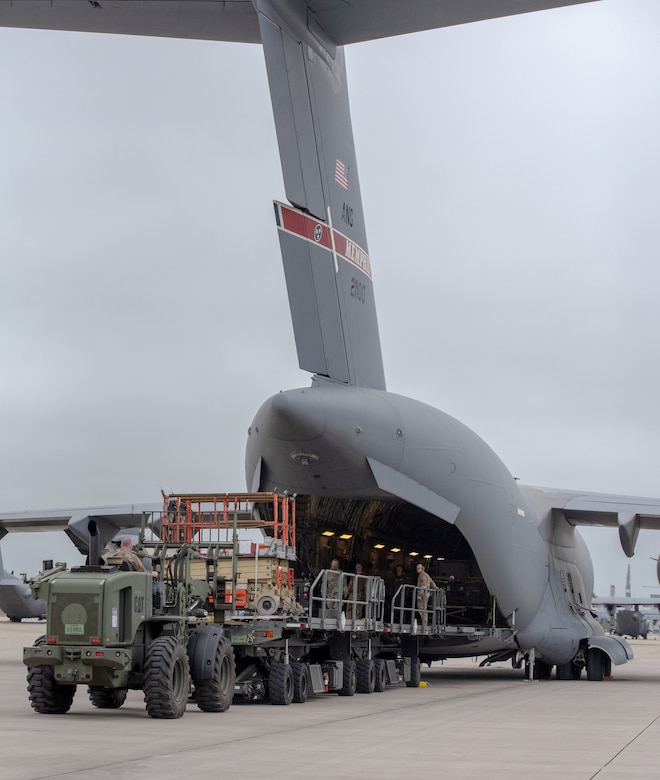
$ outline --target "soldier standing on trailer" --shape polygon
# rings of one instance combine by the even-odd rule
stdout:
[[[417,563],[416,570],[418,575],[417,582],[417,610],[421,617],[423,628],[426,628],[428,623],[428,614],[427,610],[429,599],[431,594],[431,590],[436,589],[437,585],[426,571],[422,563]]]
[[[366,598],[366,584],[364,568],[362,562],[355,563],[355,577],[349,579],[345,587],[344,598],[352,601],[354,597],[356,602],[365,602]],[[355,608],[355,618],[360,619],[364,618],[364,603],[356,603]],[[352,617],[352,605],[347,605],[347,617]]]
[[[326,606],[327,610],[332,610],[337,611],[339,608],[341,594],[340,587],[342,572],[339,566],[339,560],[336,558],[332,558],[330,569],[326,577]]]

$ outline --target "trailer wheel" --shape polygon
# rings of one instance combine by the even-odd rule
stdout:
[[[385,659],[377,658],[374,659],[375,673],[375,684],[374,688],[375,692],[381,692],[385,691],[387,683],[387,676],[386,663]]]
[[[222,637],[218,643],[215,655],[212,679],[195,682],[195,692],[197,705],[203,712],[224,712],[229,708],[233,700],[236,671],[234,654],[231,643],[227,637]]]
[[[147,649],[144,668],[144,691],[147,713],[152,718],[172,719],[181,717],[185,711],[190,685],[189,661],[183,644],[171,636],[162,636],[155,639]]]
[[[421,665],[419,657],[420,656],[414,655],[410,657],[410,679],[406,683],[406,687],[419,687],[421,680]]]
[[[370,694],[374,692],[376,680],[376,673],[374,661],[371,659],[358,659],[357,664],[357,682],[356,689],[358,693],[363,693]]]
[[[338,692],[338,696],[352,696],[355,694],[357,686],[357,678],[355,661],[344,661],[343,668],[342,688]]]
[[[72,704],[76,689],[75,685],[59,685],[55,680],[52,666],[44,666],[28,667],[27,674],[27,689],[31,706],[39,714],[64,714],[68,712]],[[45,634],[34,641],[34,646],[40,646],[46,644]]]
[[[116,709],[121,707],[125,702],[127,695],[127,688],[114,688],[90,687],[88,689],[89,698],[94,707],[102,709]]]
[[[282,663],[274,663],[271,667],[268,679],[268,694],[270,702],[275,705],[289,705],[293,701],[294,689],[294,679],[291,665]]]
[[[301,662],[293,662],[291,666],[293,678],[293,703],[304,703],[308,700],[309,690],[308,668],[306,664]]]

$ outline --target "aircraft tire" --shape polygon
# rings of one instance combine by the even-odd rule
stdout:
[[[294,680],[292,666],[289,664],[279,662],[273,664],[270,669],[268,680],[268,696],[271,704],[278,705],[288,705],[292,703],[294,694]]]
[[[366,694],[374,693],[376,681],[376,673],[374,661],[371,659],[358,659],[356,668],[357,674],[357,682],[356,687],[357,693]]]
[[[147,713],[150,717],[161,719],[172,719],[181,717],[185,712],[190,686],[189,660],[184,645],[173,636],[162,636],[155,639],[148,647],[144,667],[144,691]]]
[[[410,670],[410,679],[406,683],[406,687],[419,687],[421,680],[421,665],[419,657],[420,656],[414,655],[410,658],[411,663]]]
[[[573,664],[574,663],[570,662],[562,664],[558,664],[556,667],[556,680],[573,680]]]
[[[211,679],[195,682],[195,696],[198,708],[204,712],[224,712],[230,707],[233,700],[235,678],[236,674],[235,659],[231,643],[228,638],[223,636],[217,644],[213,661],[213,675]]]
[[[343,670],[342,687],[338,692],[338,696],[351,696],[355,695],[357,686],[357,679],[356,666],[354,661],[350,660],[343,663]]]
[[[606,673],[605,655],[599,648],[589,648],[587,655],[587,679],[590,681],[602,681]]]
[[[88,686],[88,692],[89,698],[94,707],[101,709],[119,709],[124,703],[127,696],[127,688],[105,688]]]
[[[309,681],[307,664],[300,662],[293,662],[291,665],[293,680],[293,697],[292,701],[295,703],[305,703],[309,695]]]
[[[543,661],[538,660],[534,662],[533,679],[536,680],[547,680],[551,679],[552,673],[552,666]],[[529,661],[525,661],[525,679],[529,679]]]
[[[387,681],[386,660],[379,658],[374,659],[375,673],[375,681],[374,692],[382,692],[386,690]]]
[[[59,685],[55,680],[52,666],[45,666],[28,667],[27,674],[27,686],[30,704],[37,713],[44,714],[64,714],[68,712],[72,704],[76,689],[76,685]],[[36,639],[33,646],[40,646],[46,643],[45,635]]]
[[[11,616],[9,615],[7,616],[10,622],[15,623],[19,623],[23,620],[22,619],[21,617]]]

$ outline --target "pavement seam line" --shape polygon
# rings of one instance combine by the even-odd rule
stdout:
[[[593,780],[619,756],[639,738],[645,732],[660,719],[660,714],[650,722],[640,731],[625,745],[616,753],[594,774],[588,780]]]

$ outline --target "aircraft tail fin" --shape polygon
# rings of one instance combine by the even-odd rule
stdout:
[[[351,385],[385,389],[385,382],[348,99],[343,48],[336,46],[304,5],[256,0],[287,198],[294,208],[278,203],[274,204],[300,368]]]

